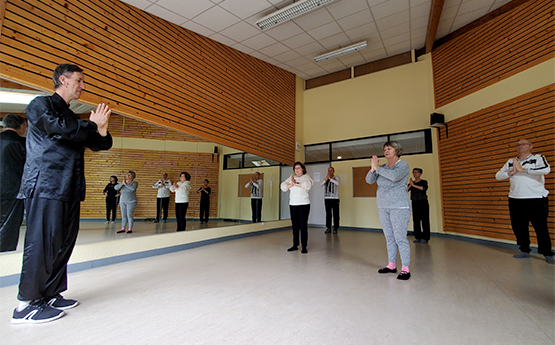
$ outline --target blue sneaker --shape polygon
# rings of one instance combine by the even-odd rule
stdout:
[[[62,310],[70,309],[76,307],[79,303],[78,301],[70,299],[65,299],[59,294],[55,296],[48,300],[47,304],[52,307],[57,309]]]
[[[50,306],[43,300],[32,301],[27,307],[20,311],[14,308],[13,316],[11,322],[15,324],[30,323],[40,323],[49,322],[61,318],[65,314],[63,310],[56,309]]]

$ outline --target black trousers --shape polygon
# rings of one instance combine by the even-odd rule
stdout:
[[[208,199],[201,199],[200,204],[200,221],[203,222],[208,222],[209,216],[210,200]]]
[[[327,229],[331,229],[332,219],[332,214],[333,216],[333,229],[336,230],[339,228],[339,199],[324,199],[326,215],[326,227]]]
[[[252,220],[253,224],[261,221],[262,201],[262,199],[258,199],[252,198],[251,200]]]
[[[412,200],[412,211],[414,231],[414,235],[416,239],[430,241],[430,228],[429,209],[429,205],[428,200]]]
[[[548,229],[547,223],[548,213],[548,197],[543,198],[521,199],[509,198],[509,208],[512,228],[521,251],[528,253],[531,251],[530,244],[529,223],[531,222],[536,233],[538,246],[538,253],[547,256],[552,256],[551,243],[550,235]]]
[[[27,228],[24,248],[22,270],[20,278],[18,300],[27,301],[43,298],[47,299],[67,290],[67,265],[75,245],[79,229],[80,207],[80,202],[66,202],[35,197],[25,200],[25,206],[27,217]]]
[[[185,203],[176,203],[176,211],[177,227],[177,231],[185,231],[186,229],[186,215],[189,203],[187,202]]]
[[[168,216],[169,200],[171,199],[168,197],[166,198],[157,198],[157,211],[156,220],[159,221],[163,209],[163,220],[167,220]]]
[[[300,234],[300,243],[303,248],[307,248],[308,238],[308,221],[310,210],[310,203],[305,205],[290,205],[290,212],[292,225],[293,239],[293,245],[299,247],[299,232]]]
[[[117,216],[117,210],[118,198],[116,197],[106,197],[106,221],[111,221],[109,220],[115,221]]]
[[[0,210],[1,210],[0,223],[0,252],[11,251],[16,250],[19,238],[20,228],[24,215],[24,201],[16,199],[15,196],[13,198],[5,199],[1,199]]]

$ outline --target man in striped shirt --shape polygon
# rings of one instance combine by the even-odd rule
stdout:
[[[255,223],[262,221],[261,220],[262,196],[263,180],[258,178],[261,176],[259,172],[255,172],[248,183],[245,186],[245,188],[251,188],[251,200],[252,218],[252,222]]]
[[[548,197],[549,192],[544,185],[544,176],[550,172],[550,167],[543,155],[530,153],[533,147],[532,142],[526,139],[522,139],[517,142],[517,157],[509,159],[496,175],[496,180],[510,179],[509,208],[512,228],[521,252],[512,257],[519,258],[530,258],[530,246],[529,225],[530,221],[537,235],[538,253],[544,255],[547,263],[555,264],[551,247],[551,241],[547,223],[548,213]]]
[[[328,234],[332,232],[332,215],[333,217],[333,234],[337,234],[339,225],[339,188],[340,180],[339,176],[335,176],[335,170],[331,165],[328,169],[328,173],[325,179],[321,182],[321,186],[324,186],[325,189],[324,194],[324,198],[326,214],[326,227],[325,234]]]

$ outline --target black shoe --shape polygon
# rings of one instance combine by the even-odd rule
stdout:
[[[61,317],[65,314],[64,311],[54,308],[50,306],[43,300],[31,302],[27,307],[20,311],[14,308],[13,316],[11,322],[15,324],[28,323],[42,323],[52,321],[57,319]]]
[[[415,243],[419,243],[422,241],[420,239],[416,239],[412,242]]]
[[[289,252],[293,251],[297,251],[298,249],[298,247],[297,246],[293,246],[288,249],[286,250]]]
[[[428,244],[428,241],[426,240],[422,240],[421,239],[420,244]]]
[[[116,233],[123,233],[126,231],[122,229],[122,230],[117,231]]]
[[[410,272],[401,271],[401,272],[397,277],[397,279],[402,280],[409,280],[409,279],[411,276]]]
[[[165,219],[162,221],[165,223],[168,221]]]
[[[152,222],[156,223],[159,223],[159,220],[155,220]]]
[[[127,233],[132,233],[132,230],[128,230]]]
[[[48,299],[47,305],[57,309],[62,310],[70,309],[76,307],[79,303],[78,301],[70,299],[66,299],[64,298],[59,294],[56,295],[49,300]]]
[[[382,274],[387,273],[397,273],[397,269],[395,268],[396,269],[391,269],[387,267],[385,267],[383,268],[378,270],[378,273]]]
[[[337,234],[338,232],[337,228],[336,230],[335,228],[333,231],[333,234]]]
[[[301,253],[305,254],[308,253],[307,248],[303,248],[301,251]]]
[[[329,228],[327,228],[324,233],[326,234],[330,234],[331,233],[331,229]]]

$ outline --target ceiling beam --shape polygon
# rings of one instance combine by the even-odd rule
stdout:
[[[432,51],[433,46],[435,38],[439,24],[442,11],[444,4],[444,0],[433,0],[431,6],[429,19],[426,37],[425,51],[425,55],[426,54]]]

